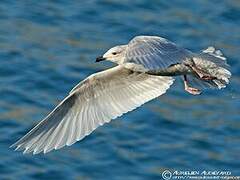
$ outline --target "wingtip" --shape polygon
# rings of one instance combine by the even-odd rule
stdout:
[[[8,147],[11,149],[15,147],[15,143],[11,145]]]
[[[217,50],[215,47],[211,46],[210,46],[206,49],[202,50],[203,53],[206,53],[214,56],[220,59],[225,60],[227,59],[224,55],[221,50]]]
[[[21,147],[23,146],[16,144],[18,143],[15,143],[10,146],[8,147],[12,149],[13,147],[14,149],[14,151],[24,151],[22,152],[25,156],[25,154],[29,154],[36,155],[41,153],[46,154],[51,151],[53,150],[51,149],[40,149],[42,150],[36,149],[30,149],[27,147]]]
[[[14,148],[20,145],[19,142],[20,141],[18,141],[14,143],[9,146],[9,148]]]

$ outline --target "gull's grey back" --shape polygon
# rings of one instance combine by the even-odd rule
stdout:
[[[193,57],[193,53],[185,49],[178,46],[174,43],[164,38],[159,37],[155,36],[137,36],[130,41],[127,47],[125,54],[125,63],[132,63],[139,64],[143,65],[146,69],[150,70],[159,69],[163,69],[168,67],[171,65],[183,62],[183,61],[192,57]]]

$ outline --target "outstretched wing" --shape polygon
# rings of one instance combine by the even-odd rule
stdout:
[[[80,140],[89,134],[99,126],[110,121],[110,120],[122,115],[122,114],[132,110],[149,101],[165,93],[173,82],[172,77],[165,77],[146,75],[148,74],[134,72],[121,66],[118,66],[92,75],[77,85],[63,101],[43,120],[22,138],[14,144],[12,146],[19,150],[24,150],[24,153],[32,152],[35,154],[42,152],[46,153],[54,149],[58,149],[66,145],[70,145]]]
[[[163,69],[169,67],[169,66],[174,64],[183,62],[184,60],[193,56],[191,52],[183,48],[179,47],[175,44],[163,38],[155,36],[137,36],[130,41],[126,50],[125,61],[127,63],[133,63],[143,65],[146,69],[150,70],[159,69]]]

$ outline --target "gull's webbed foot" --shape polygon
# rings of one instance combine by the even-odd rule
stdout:
[[[188,76],[184,75],[184,87],[185,91],[186,91],[191,94],[193,95],[197,95],[201,94],[201,91],[199,89],[195,88],[189,86],[187,81],[187,77]]]
[[[201,91],[199,89],[187,86],[186,88],[185,86],[185,90],[189,93],[193,95],[197,95],[201,94]]]

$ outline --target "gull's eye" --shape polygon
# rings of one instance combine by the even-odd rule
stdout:
[[[114,52],[111,54],[115,55],[118,53]]]

